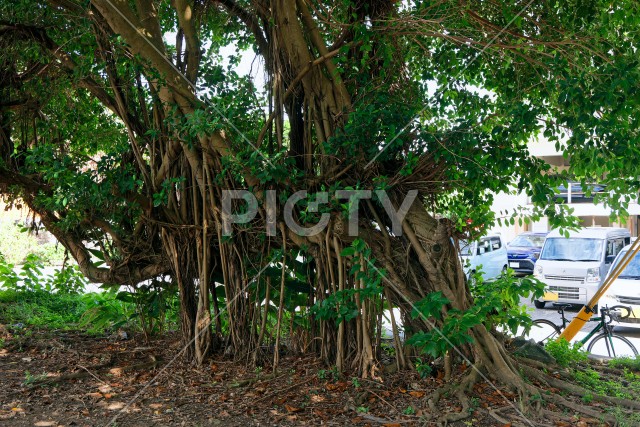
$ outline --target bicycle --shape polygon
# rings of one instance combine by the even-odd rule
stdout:
[[[611,323],[615,320],[628,317],[631,313],[631,308],[624,306],[614,306],[609,308],[605,307],[600,309],[601,316],[592,318],[588,321],[598,322],[598,325],[583,338],[579,342],[582,347],[588,342],[587,350],[591,355],[606,357],[634,357],[638,355],[638,352],[634,345],[625,337],[615,334]],[[548,341],[557,338],[566,327],[569,322],[564,313],[565,309],[572,305],[567,303],[554,303],[562,319],[562,325],[557,325],[549,320],[545,319],[535,319],[529,332],[518,334],[522,337],[528,339],[534,338],[537,343],[544,345]],[[627,313],[623,316],[620,310],[624,310]]]

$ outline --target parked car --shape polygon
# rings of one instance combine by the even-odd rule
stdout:
[[[598,303],[599,307],[621,305],[630,307],[631,311],[629,317],[612,322],[612,325],[616,326],[633,327],[640,328],[640,253],[638,253],[629,263],[601,298]],[[617,256],[610,270],[612,271],[629,249],[630,245],[623,248]],[[626,316],[627,313],[621,313]]]
[[[534,269],[534,275],[546,285],[544,297],[534,302],[537,308],[544,308],[546,301],[557,301],[576,304],[586,304],[599,288],[615,257],[630,240],[630,233],[627,229],[612,227],[590,227],[571,232],[567,238],[557,230],[551,231],[547,236],[539,258]]]
[[[512,241],[507,246],[507,254],[510,268],[519,276],[524,276],[533,274],[535,264],[539,256],[548,232],[526,232],[520,234]]]
[[[478,271],[481,271],[483,279],[488,280],[495,279],[507,269],[508,262],[507,255],[506,246],[501,236],[497,234],[483,237],[476,241],[471,242],[463,240],[459,241],[459,252],[464,270],[468,277]]]

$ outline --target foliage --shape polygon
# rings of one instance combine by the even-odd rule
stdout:
[[[609,361],[608,364],[611,368],[619,368],[626,369],[637,372],[640,371],[640,355],[635,358],[625,358],[623,357],[619,358],[615,358]]]
[[[500,329],[510,331],[513,335],[521,327],[531,327],[531,318],[527,312],[527,308],[521,304],[522,297],[532,301],[544,295],[544,283],[531,276],[519,278],[515,277],[512,270],[508,269],[506,273],[501,275],[493,281],[483,281],[478,272],[470,286],[471,293],[475,300],[476,309],[479,315],[486,315],[485,325],[491,328],[496,327]]]
[[[352,320],[360,314],[353,297],[357,294],[362,300],[367,299],[377,299],[382,291],[382,281],[386,274],[384,270],[375,267],[375,259],[372,255],[371,249],[367,247],[365,242],[360,239],[355,239],[350,246],[343,249],[340,255],[343,257],[352,257],[351,267],[348,274],[356,280],[363,280],[364,286],[359,289],[346,289],[331,293],[328,297],[317,302],[311,309],[311,314],[321,319],[336,319],[338,323]],[[364,264],[361,263],[360,259],[364,259]]]
[[[0,256],[0,283],[4,289],[2,291],[0,317],[4,323],[20,323],[28,325],[58,329],[78,328],[82,327],[93,333],[98,333],[124,326],[140,329],[147,337],[155,333],[159,333],[176,324],[177,302],[175,285],[158,281],[153,281],[131,292],[125,291],[117,291],[118,287],[112,287],[110,292],[82,294],[88,282],[75,265],[56,270],[52,276],[43,274],[43,264],[37,256],[28,254],[24,263],[17,272],[12,264],[8,264]]]
[[[467,330],[481,323],[491,328],[498,327],[515,333],[520,327],[530,327],[532,322],[525,306],[521,305],[520,301],[521,297],[536,298],[542,296],[544,289],[544,284],[534,278],[528,277],[516,279],[513,275],[511,270],[492,281],[483,281],[480,272],[476,272],[471,281],[471,292],[475,299],[474,305],[464,312],[453,309],[446,310],[446,317],[442,316],[443,310],[450,302],[439,292],[432,293],[417,303],[412,313],[412,318],[425,317],[435,327],[428,332],[420,331],[413,335],[407,342],[417,347],[426,354],[435,357],[443,356],[450,348],[470,343],[470,335]],[[436,330],[435,326],[438,321],[442,321],[442,327]]]
[[[114,330],[120,327],[126,326],[130,326],[129,320],[135,317],[135,305],[127,303],[117,298],[118,294],[115,288],[113,290],[102,293],[87,294],[85,298],[86,304],[86,309],[79,320],[79,325],[90,332],[95,333],[107,330]]]
[[[44,266],[41,259],[36,254],[28,254],[17,273],[14,265],[6,262],[4,258],[0,254],[0,284],[6,289],[21,291],[36,291],[70,293],[78,293],[83,291],[87,284],[85,277],[81,274],[77,266],[72,265],[63,267],[54,271],[53,275],[45,275],[43,270]]]
[[[481,323],[484,319],[471,311],[462,312],[455,309],[447,310],[446,315],[442,315],[443,309],[450,301],[443,297],[442,292],[435,292],[430,294],[425,298],[417,303],[412,313],[412,318],[422,318],[431,323],[432,330],[426,331],[418,331],[408,339],[407,343],[418,348],[425,354],[435,358],[440,356],[444,356],[449,349],[471,343],[472,339],[469,333],[469,329]],[[442,321],[442,328],[437,327],[434,321]]]
[[[580,347],[582,347],[581,343],[570,343],[564,339],[559,340],[550,340],[545,344],[545,348],[551,356],[553,356],[558,364],[564,367],[577,365],[579,363],[587,362],[587,353]]]
[[[629,372],[626,373],[623,381],[619,378],[610,378],[606,377],[597,371],[591,368],[584,370],[575,370],[572,374],[578,383],[597,394],[605,396],[609,396],[628,399],[636,399],[640,392],[640,376]]]
[[[330,370],[324,369],[320,369],[317,374],[318,378],[323,380],[328,379],[330,375],[333,382],[337,382],[340,378],[340,373],[334,365]]]
[[[628,412],[621,408],[617,407],[610,411],[614,416],[616,420],[616,426],[621,427],[634,427],[640,424],[640,413],[633,413],[629,414]]]
[[[87,297],[87,308],[80,320],[80,326],[87,327],[89,331],[114,330],[124,326],[141,330],[146,338],[154,334],[161,333],[177,326],[177,298],[175,286],[158,282],[153,282],[133,290],[122,290],[118,291],[118,287],[111,287],[106,292],[99,294],[93,294]]]
[[[41,290],[32,291],[22,290],[0,290],[0,323],[11,325],[19,324],[41,328],[58,329],[77,329],[79,321],[87,306],[83,295],[68,293],[51,293]]]
[[[423,361],[422,358],[418,357],[415,360],[414,364],[417,372],[419,374],[420,378],[424,379],[430,376],[432,372],[432,369],[428,361]]]
[[[34,254],[40,258],[44,265],[61,265],[64,258],[64,248],[60,245],[54,242],[42,242],[43,235],[47,232],[43,230],[39,230],[37,235],[29,228],[20,226],[7,221],[0,221],[0,253],[8,263],[16,265],[21,264],[26,260],[27,255]]]

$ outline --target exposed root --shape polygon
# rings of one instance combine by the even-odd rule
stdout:
[[[582,414],[598,419],[602,419],[607,422],[612,423],[614,426],[617,420],[611,415],[590,408],[584,405],[570,401],[558,395],[554,395],[554,400],[559,404],[575,411]]]
[[[489,409],[488,412],[489,415],[503,425],[510,425],[513,427],[530,427],[529,425],[516,421],[506,419],[501,416],[500,412],[504,410],[511,409],[510,405],[495,409]],[[542,427],[546,427],[549,425],[538,423],[535,425]]]
[[[444,394],[453,393],[459,401],[462,406],[462,410],[454,413],[449,413],[440,417],[437,421],[439,425],[447,425],[448,423],[458,421],[470,417],[470,408],[469,399],[466,393],[472,390],[479,377],[478,372],[473,368],[459,383],[453,383],[439,389],[429,398],[428,403],[429,409],[434,413],[438,412],[436,405]]]
[[[530,377],[547,384],[552,387],[566,391],[578,397],[582,397],[589,394],[593,394],[593,400],[599,402],[606,403],[612,405],[636,410],[640,409],[640,402],[628,399],[619,398],[594,394],[588,390],[578,385],[547,375],[542,372],[528,366],[524,365],[522,367],[526,374]]]
[[[448,423],[458,421],[470,417],[470,408],[469,399],[465,393],[462,389],[457,389],[455,394],[462,406],[461,412],[449,413],[443,416],[438,419],[438,425],[442,425],[446,426]]]

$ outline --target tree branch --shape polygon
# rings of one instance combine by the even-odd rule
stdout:
[[[248,11],[240,6],[233,0],[211,0],[215,3],[217,3],[224,7],[229,13],[237,17],[245,24],[255,37],[259,52],[264,58],[267,55],[269,50],[267,41],[264,34],[257,17],[253,15]]]

